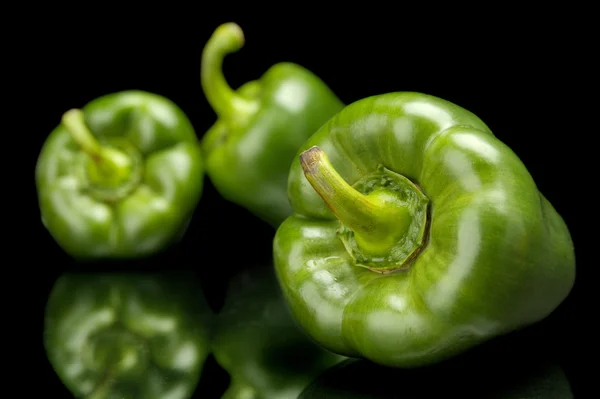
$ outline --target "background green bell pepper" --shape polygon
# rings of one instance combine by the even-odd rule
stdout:
[[[272,267],[256,267],[241,272],[231,279],[223,308],[218,312],[212,345],[212,352],[216,360],[231,375],[231,384],[222,399],[295,399],[308,383],[324,370],[345,358],[331,353],[322,349],[309,339],[294,321],[282,295]]]
[[[59,126],[52,131],[42,148],[36,168],[36,183],[42,222],[59,245],[69,254],[77,259],[126,258],[143,257],[154,254],[181,237],[202,194],[204,171],[200,147],[194,130],[188,118],[176,105],[166,98],[150,93],[138,91],[126,91],[111,94],[95,99],[80,110],[71,110],[65,113]]]
[[[134,398],[139,399],[185,399],[191,397],[199,380],[204,363],[208,355],[212,314],[200,288],[187,275],[144,274],[65,274],[58,279],[48,299],[44,326],[44,344],[49,361],[61,380],[75,397],[90,399]]]
[[[280,226],[273,243],[277,276],[296,319],[317,342],[333,352],[353,357],[363,357],[386,366],[413,367],[434,363],[455,355],[496,336],[516,330],[545,318],[567,297],[575,281],[574,249],[566,224],[546,198],[538,190],[532,177],[515,153],[500,141],[476,115],[450,102],[425,94],[406,92],[374,96],[353,103],[336,115],[304,144],[289,173],[289,195],[295,213]]]
[[[298,149],[319,127],[344,106],[331,90],[316,76],[305,68],[293,63],[279,63],[271,67],[259,80],[248,82],[235,91],[229,87],[223,75],[222,65],[225,55],[239,50],[244,45],[244,34],[236,23],[226,23],[217,28],[204,47],[201,64],[201,83],[207,99],[218,116],[218,120],[206,133],[201,142],[206,161],[206,172],[217,190],[224,198],[245,208],[263,220],[276,227],[292,213],[287,196],[287,179],[289,168]]]

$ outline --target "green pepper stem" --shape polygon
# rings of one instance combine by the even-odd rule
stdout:
[[[307,179],[315,190],[321,197],[336,217],[348,228],[353,231],[357,242],[364,251],[376,256],[384,256],[407,231],[412,219],[405,203],[382,191],[365,195],[356,190],[345,181],[334,168],[324,151],[317,147],[312,147],[300,154],[300,160],[302,168]]]
[[[97,175],[94,180],[106,182],[107,180],[120,181],[124,179],[131,169],[131,161],[129,157],[117,150],[104,147],[99,143],[85,123],[84,115],[82,111],[78,109],[71,109],[63,114],[62,119],[62,124],[70,135],[80,147],[90,158],[95,164],[97,171]]]
[[[207,42],[203,49],[201,63],[201,84],[206,97],[209,103],[219,117],[224,118],[233,118],[237,115],[251,113],[255,110],[256,106],[255,102],[246,99],[237,94],[228,84],[224,76],[222,69],[224,57],[228,54],[239,51],[244,45],[245,38],[242,29],[236,24],[231,22],[220,25],[214,32]]]
[[[80,109],[71,109],[63,114],[62,118],[62,122],[68,132],[81,148],[86,153],[94,160],[99,160],[102,156],[102,148],[86,125],[83,113]]]

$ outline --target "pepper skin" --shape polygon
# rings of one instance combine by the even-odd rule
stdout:
[[[299,147],[329,118],[342,109],[344,105],[328,87],[316,76],[305,68],[293,63],[279,63],[273,66],[258,80],[248,82],[235,91],[229,87],[223,75],[222,66],[225,55],[240,50],[244,43],[244,35],[240,27],[234,23],[226,23],[217,28],[203,49],[201,65],[201,81],[205,96],[219,118],[201,140],[206,162],[206,173],[217,190],[225,199],[245,208],[264,221],[276,227],[292,212],[287,196],[287,178],[290,166]]]
[[[202,195],[204,171],[201,151],[193,126],[182,110],[169,100],[156,94],[139,91],[124,91],[103,96],[92,101],[81,110],[73,109],[64,114],[60,125],[54,129],[42,147],[36,169],[36,183],[42,222],[58,244],[73,258],[84,260],[146,257],[159,252],[182,236]]]
[[[272,267],[260,267],[243,271],[231,280],[224,305],[217,317],[212,347],[212,353],[217,361],[231,376],[231,384],[221,399],[296,399],[298,395],[312,379],[331,366],[345,358],[323,350],[309,339],[294,321],[288,309],[279,287]]]
[[[189,399],[193,394],[209,351],[212,314],[201,291],[186,276],[137,274],[65,274],[56,281],[47,303],[44,330],[44,344],[49,361],[60,379],[75,397],[89,399],[126,398],[147,399]]]
[[[530,325],[548,316],[569,294],[575,279],[574,247],[566,224],[546,198],[539,192],[531,175],[516,154],[498,139],[476,115],[448,101],[420,93],[402,92],[369,97],[353,103],[336,115],[304,144],[289,172],[289,196],[295,213],[279,227],[274,240],[274,253],[277,276],[296,319],[317,342],[333,352],[352,357],[362,357],[386,366],[410,368],[434,363],[453,356],[490,339]]]

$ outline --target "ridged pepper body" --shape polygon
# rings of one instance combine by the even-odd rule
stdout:
[[[190,218],[201,197],[203,186],[204,168],[201,151],[193,126],[182,110],[169,100],[156,94],[139,91],[125,91],[100,97],[84,106],[79,116],[82,120],[75,129],[87,129],[89,135],[100,145],[100,151],[120,151],[109,155],[118,160],[128,159],[127,169],[123,172],[119,164],[106,172],[102,168],[107,162],[85,152],[63,122],[50,134],[40,153],[36,169],[36,182],[42,221],[56,242],[69,254],[77,259],[128,258],[144,257],[157,253],[179,238],[185,231]],[[123,180],[108,183],[118,172],[124,173]],[[83,141],[84,146],[99,147]],[[96,184],[93,179],[102,180],[102,185]]]
[[[244,41],[243,33],[237,25],[231,23],[220,26],[209,40],[203,52],[202,81],[205,94],[216,112],[218,119],[201,140],[206,161],[206,172],[215,187],[224,198],[245,208],[266,222],[276,227],[292,213],[287,196],[287,178],[290,166],[299,147],[324,123],[345,106],[324,82],[307,69],[294,63],[284,62],[273,65],[257,80],[248,82],[235,91],[228,87],[222,74],[221,67],[224,55],[240,49]]]
[[[336,115],[303,145],[289,173],[289,197],[295,213],[279,227],[273,244],[277,276],[297,322],[322,346],[341,355],[366,358],[380,364],[401,367],[415,367],[435,363],[453,356],[494,337],[525,327],[548,316],[569,294],[575,279],[574,249],[567,226],[548,200],[540,193],[530,173],[515,153],[494,135],[482,120],[467,110],[442,99],[421,93],[404,92],[374,96],[355,102]],[[397,243],[386,239],[401,230]],[[355,205],[357,200],[369,205],[364,209]],[[384,253],[387,245],[396,252]],[[331,160],[326,166],[323,153]],[[352,211],[363,216],[353,218]],[[354,233],[345,223],[355,227]]]

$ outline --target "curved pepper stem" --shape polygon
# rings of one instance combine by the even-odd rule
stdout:
[[[100,160],[102,156],[102,148],[91,132],[88,128],[85,123],[83,112],[78,109],[71,109],[63,114],[61,121],[71,136],[81,148],[85,152],[94,160]]]
[[[211,36],[203,49],[201,63],[201,84],[206,97],[209,103],[219,117],[226,119],[234,118],[238,115],[243,115],[254,112],[257,106],[255,102],[246,99],[237,94],[228,84],[224,76],[222,69],[224,57],[228,54],[239,51],[243,47],[245,39],[243,32],[237,24],[231,22],[220,25]]]
[[[102,185],[116,185],[128,179],[132,166],[131,159],[123,153],[115,149],[102,146],[96,139],[90,130],[86,125],[83,112],[78,109],[71,109],[63,114],[62,119],[62,123],[70,135],[93,162],[94,166],[93,170],[90,170],[90,179],[95,183]]]
[[[341,223],[354,233],[354,238],[360,249],[364,253],[374,257],[387,257],[392,248],[408,234],[413,219],[408,205],[393,193],[385,190],[375,190],[366,196],[348,184],[333,167],[324,151],[317,147],[313,147],[300,154],[300,160],[302,168],[307,179]]]

